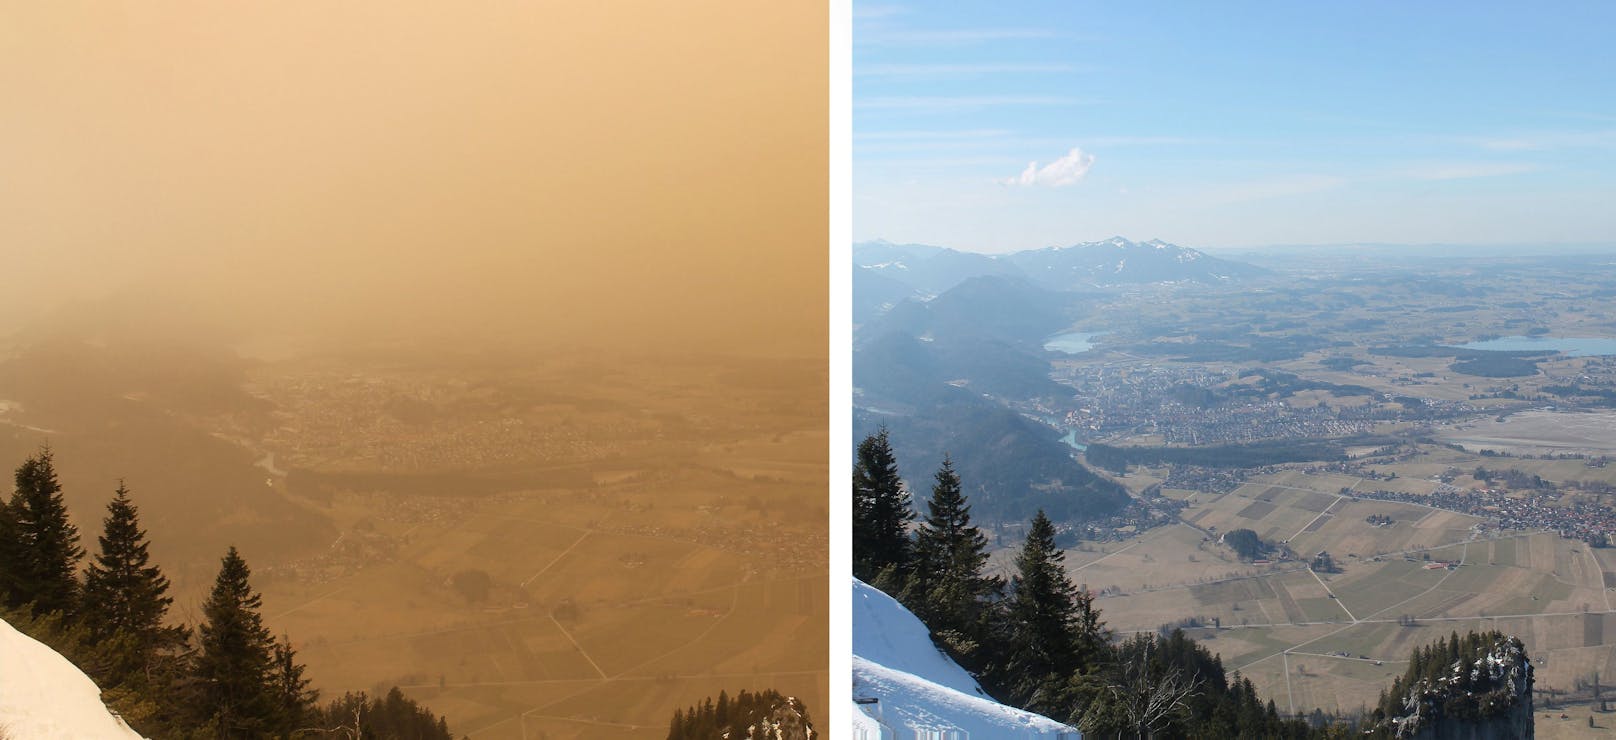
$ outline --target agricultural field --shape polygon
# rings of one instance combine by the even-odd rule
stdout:
[[[1051,426],[1051,436],[1081,449],[1077,462],[1127,488],[1142,505],[1087,521],[1059,521],[1072,580],[1096,595],[1106,623],[1122,633],[1184,627],[1261,686],[1283,711],[1352,710],[1375,702],[1412,647],[1459,630],[1496,627],[1520,634],[1539,663],[1538,687],[1561,692],[1611,668],[1610,593],[1616,582],[1616,541],[1616,466],[1608,466],[1616,417],[1616,318],[1605,300],[1614,288],[1602,258],[1551,260],[1511,254],[1483,258],[1390,254],[1368,262],[1300,252],[1271,258],[1276,278],[1237,285],[1152,285],[1099,294],[1070,305],[1071,331],[1099,333],[1091,350],[1048,358],[1049,377],[1071,393],[1038,386],[1019,398],[1012,383],[984,398]],[[1007,572],[1020,523],[994,521],[992,567]],[[1240,558],[1220,538],[1247,529],[1266,544]],[[944,374],[988,386],[989,370],[962,366]],[[1004,328],[1006,344],[1023,340]]]
[[[394,685],[447,719],[455,735],[481,739],[664,737],[673,710],[728,691],[773,689],[802,699],[812,714],[828,706],[828,619],[823,456],[829,441],[817,408],[778,401],[746,378],[671,374],[642,379],[609,373],[574,385],[574,397],[547,394],[530,376],[501,376],[501,390],[459,403],[528,414],[505,429],[541,428],[559,452],[549,458],[520,457],[460,486],[456,476],[379,464],[330,468],[309,453],[262,443],[288,470],[269,470],[269,487],[331,524],[332,541],[299,558],[269,561],[254,570],[268,626],[290,638],[315,685],[327,697],[350,691],[384,692]],[[380,391],[353,385],[352,417],[302,419],[297,397],[324,368],[297,368],[301,375],[270,376],[259,384],[296,426],[348,429]],[[424,426],[418,447],[441,457],[498,453],[481,439],[450,425],[477,422],[465,413]],[[431,377],[401,375],[381,382],[384,389],[433,386]],[[309,409],[329,416],[330,402]]]
[[[726,690],[774,688],[824,707],[827,603],[824,579],[817,570],[790,567],[764,538],[737,537],[750,528],[782,537],[796,529],[748,500],[781,501],[789,484],[725,480],[717,473],[692,470],[653,483],[627,482],[579,491],[521,492],[464,504],[456,516],[418,523],[373,523],[370,530],[392,528],[404,544],[391,561],[313,583],[310,579],[270,578],[264,587],[265,611],[274,627],[296,637],[299,653],[326,692],[381,688],[395,684],[455,721],[456,731],[477,738],[646,737],[665,730],[668,708]]]
[[[1185,492],[1184,524],[1148,531],[1135,539],[1067,552],[1069,573],[1094,591],[1105,621],[1120,634],[1180,625],[1259,686],[1282,709],[1354,712],[1372,704],[1400,671],[1411,649],[1459,630],[1496,628],[1522,637],[1536,662],[1538,687],[1570,687],[1593,672],[1616,676],[1616,615],[1607,585],[1616,586],[1616,553],[1539,531],[1503,531],[1479,527],[1483,519],[1409,502],[1371,500],[1340,495],[1359,481],[1339,474],[1310,474],[1299,468],[1254,477],[1232,493]],[[1234,528],[1251,528],[1267,541],[1288,546],[1301,560],[1277,560],[1264,564],[1241,563],[1216,535]],[[1314,573],[1303,562],[1321,550],[1330,552],[1340,572]],[[1436,482],[1410,477],[1408,489],[1433,488]]]
[[[1543,454],[1576,453],[1604,455],[1616,452],[1616,412],[1603,411],[1566,412],[1542,410],[1531,410],[1509,415],[1501,420],[1478,421],[1459,429],[1445,430],[1441,435],[1444,440],[1475,450],[1487,449],[1516,454]]]

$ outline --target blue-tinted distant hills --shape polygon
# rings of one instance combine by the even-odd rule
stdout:
[[[1041,346],[1044,338],[1068,325],[1081,312],[1089,297],[1081,294],[1044,290],[1025,278],[1002,276],[979,276],[967,279],[932,299],[923,301],[914,296],[892,305],[882,314],[869,317],[860,327],[861,341],[896,332],[934,339],[991,338]]]
[[[900,461],[900,470],[916,491],[923,491],[946,453],[967,486],[977,516],[987,521],[1024,522],[1039,508],[1060,521],[1080,521],[1112,514],[1128,501],[1120,487],[1079,465],[1057,431],[1010,408],[1005,402],[1041,398],[1057,405],[1073,391],[1050,378],[1049,354],[1041,348],[1044,337],[1067,326],[1086,309],[1089,295],[1043,290],[1023,277],[990,275],[971,277],[927,302],[908,298],[863,326],[853,357],[854,423],[856,439],[886,426]]]
[[[988,275],[1021,276],[1020,268],[1001,257],[920,244],[899,244],[878,240],[853,245],[855,276],[861,273],[884,278],[906,285],[920,297],[927,298],[943,293],[969,278]]]
[[[1077,290],[1118,285],[1163,282],[1194,282],[1219,283],[1265,275],[1267,270],[1247,263],[1210,256],[1201,251],[1157,240],[1134,242],[1118,236],[1107,240],[996,255],[987,255],[927,245],[877,241],[855,244],[852,251],[856,283],[880,277],[890,291],[892,282],[904,285],[922,300],[942,293],[973,277],[991,276],[1020,277],[1049,290]],[[859,300],[857,286],[854,300]]]
[[[880,241],[857,244],[853,250],[854,321],[858,326],[853,362],[855,437],[888,428],[904,474],[916,490],[923,490],[945,454],[951,455],[979,516],[988,521],[1019,522],[1041,509],[1059,521],[1083,521],[1115,513],[1129,500],[1119,485],[1083,467],[1055,429],[1017,410],[1031,401],[1056,407],[1069,403],[1073,390],[1051,379],[1047,338],[1091,316],[1108,287],[1167,282],[1219,284],[1264,275],[1267,270],[1159,241],[1135,242],[1118,237],[1110,240],[991,256],[928,245]]]
[[[1201,251],[1156,240],[1133,242],[1121,237],[1114,237],[1104,241],[1018,252],[1007,256],[1029,279],[1050,289],[1065,290],[1123,284],[1167,282],[1193,282],[1220,283],[1265,275],[1269,271],[1247,263],[1212,257]]]

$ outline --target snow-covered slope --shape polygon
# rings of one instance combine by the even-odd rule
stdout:
[[[19,632],[4,620],[0,620],[0,736],[14,740],[55,739],[92,740],[140,740],[140,736],[109,711],[101,701],[99,688],[70,662],[49,647]]]
[[[1001,704],[986,695],[974,679],[933,644],[926,626],[895,599],[855,578],[853,582],[853,740],[920,737],[952,737],[948,731],[960,731],[959,737],[1066,740],[1081,737],[1076,729],[1048,718]]]

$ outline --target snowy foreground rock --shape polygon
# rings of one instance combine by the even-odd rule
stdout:
[[[89,740],[141,740],[140,736],[109,711],[101,701],[99,687],[69,661],[47,646],[19,632],[0,619],[0,736],[13,740],[54,740],[58,739]]]
[[[1074,740],[1081,736],[1075,728],[1049,718],[997,703],[983,691],[975,680],[935,646],[922,622],[890,596],[854,578],[852,585],[853,698],[854,702],[852,740],[879,740],[922,737],[1023,740]]]

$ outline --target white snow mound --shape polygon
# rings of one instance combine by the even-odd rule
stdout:
[[[100,689],[72,663],[49,647],[19,632],[5,621],[0,619],[0,735],[16,740],[55,739],[92,740],[144,740],[106,707],[100,699]]]
[[[934,645],[924,624],[892,597],[854,578],[853,581],[853,740],[919,737],[954,737],[947,732],[958,731],[960,737],[1029,740],[1073,740],[1082,737],[1075,728],[1034,713],[1003,705],[989,697],[969,674]]]

